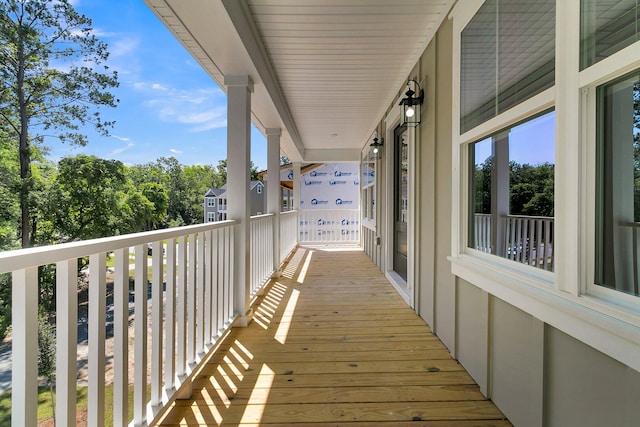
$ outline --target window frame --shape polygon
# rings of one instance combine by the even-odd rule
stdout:
[[[640,306],[638,298],[594,284],[595,214],[596,87],[640,68],[640,40],[580,72],[580,2],[556,0],[556,77],[555,86],[467,132],[460,135],[459,119],[460,111],[455,99],[460,96],[460,33],[485,0],[471,0],[456,5],[450,15],[453,21],[453,43],[452,174],[452,205],[451,270],[454,275],[532,316],[635,370],[640,371]],[[556,256],[555,273],[525,271],[525,267],[489,254],[476,253],[466,245],[468,203],[468,160],[466,144],[532,115],[547,108],[554,108],[556,112],[555,220],[558,224],[555,231]]]
[[[362,225],[371,230],[376,231],[378,214],[377,216],[375,201],[377,198],[377,172],[379,161],[383,148],[380,149],[379,153],[375,154],[370,146],[373,141],[372,137],[367,143],[362,153],[360,165],[360,192]],[[374,179],[370,182],[365,182],[364,172],[365,170],[364,165],[374,163]],[[371,200],[374,200],[374,205],[371,204]]]
[[[459,172],[452,175],[453,183],[452,211],[454,216],[452,224],[452,269],[455,274],[473,283],[481,274],[488,280],[496,280],[497,276],[514,277],[521,282],[539,289],[549,289],[554,287],[556,273],[539,269],[469,247],[470,195],[470,171],[469,166],[471,145],[476,142],[540,115],[556,106],[557,80],[553,86],[512,107],[461,134],[460,114],[461,110],[460,102],[454,102],[452,121],[453,148],[452,159],[452,170]],[[484,0],[474,0],[472,4],[465,4],[464,8],[456,6],[451,14],[454,18],[453,75],[453,99],[460,99],[461,91],[461,46],[462,32],[484,3]],[[470,263],[475,266],[473,273],[465,272],[455,266]],[[558,55],[558,43],[556,34],[556,59]]]
[[[214,197],[208,197],[207,200],[207,207],[211,207],[215,208],[216,206],[216,198]]]
[[[581,122],[584,132],[581,142],[586,162],[582,166],[581,173],[585,198],[582,208],[587,209],[592,213],[587,215],[581,227],[581,231],[585,238],[585,243],[580,254],[582,265],[590,266],[585,273],[585,278],[580,285],[580,294],[587,303],[601,311],[634,324],[640,326],[640,298],[617,290],[595,284],[595,271],[594,264],[596,253],[595,249],[596,217],[595,213],[596,199],[597,131],[598,88],[640,69],[640,40],[581,71],[579,81],[582,105]]]

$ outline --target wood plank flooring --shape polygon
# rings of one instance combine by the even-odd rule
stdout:
[[[288,264],[281,278],[271,284],[256,304],[254,320],[249,327],[232,331],[194,381],[192,400],[177,400],[158,425],[166,427],[187,426],[271,426],[434,427],[506,427],[511,425],[493,403],[482,396],[477,385],[419,317],[408,307],[376,267],[362,251],[327,251],[316,248],[299,248]]]

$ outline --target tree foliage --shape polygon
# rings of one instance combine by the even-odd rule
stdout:
[[[534,166],[527,164],[520,164],[512,161],[509,165],[510,173],[510,196],[509,214],[514,215],[541,216],[554,217],[554,164],[546,163]],[[487,214],[491,212],[493,157],[489,156],[482,165],[476,165],[473,177],[475,212]]]
[[[81,125],[92,124],[99,133],[106,134],[112,123],[101,119],[100,112],[94,107],[105,106],[114,107],[117,101],[108,90],[118,85],[116,72],[110,72],[104,63],[108,57],[107,46],[92,33],[91,20],[75,11],[69,0],[4,0],[0,5],[0,126],[18,149],[20,162],[20,183],[18,191],[21,214],[20,231],[23,248],[30,245],[30,208],[29,197],[33,187],[31,166],[34,149],[48,137],[54,137],[63,142],[83,145],[87,143],[86,136],[80,132]]]

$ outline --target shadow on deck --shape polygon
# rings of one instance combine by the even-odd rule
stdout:
[[[256,303],[255,317],[250,326],[243,329],[233,329],[194,381],[192,400],[178,400],[158,425],[165,426],[271,425],[288,426],[314,425],[349,426],[507,427],[511,425],[493,403],[482,396],[477,385],[420,318],[404,302],[377,268],[361,250],[333,251],[317,247],[298,249],[286,266],[281,278],[273,281]]]

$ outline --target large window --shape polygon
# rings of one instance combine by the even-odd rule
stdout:
[[[596,245],[595,282],[599,285],[634,295],[639,296],[640,240],[640,70],[607,84],[598,88],[598,135],[596,157],[597,184],[596,205]]]
[[[638,0],[581,0],[581,69],[588,67],[639,40],[639,18],[640,8]]]
[[[216,199],[214,198],[207,198],[207,206],[210,207],[215,207],[216,205]]]
[[[470,145],[469,201],[470,211],[468,244],[474,249],[547,270],[553,271],[554,180],[555,146],[555,112],[548,112],[525,122],[504,130]]]
[[[554,85],[555,77],[555,0],[487,0],[461,33],[461,82],[460,95],[461,99],[460,124],[461,134]]]

